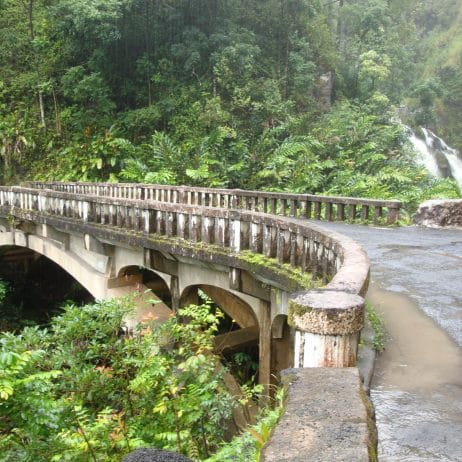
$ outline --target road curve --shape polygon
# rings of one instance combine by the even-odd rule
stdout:
[[[462,230],[411,228],[381,228],[323,222],[323,226],[354,238],[367,252],[372,264],[371,285],[367,298],[383,316],[388,334],[388,339],[385,351],[378,359],[371,390],[371,396],[376,408],[379,437],[379,461],[384,462],[456,462],[462,459]]]
[[[458,345],[462,348],[462,229],[436,229],[413,227],[391,228],[383,228],[335,223],[322,223],[322,226],[351,237],[361,244],[368,254],[372,265],[372,282],[378,284],[382,289],[407,295],[430,317],[453,338]]]

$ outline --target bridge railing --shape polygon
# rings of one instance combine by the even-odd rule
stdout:
[[[367,289],[369,274],[368,258],[359,245],[345,237],[300,220],[252,211],[149,200],[115,198],[108,195],[78,194],[53,190],[16,187],[0,187],[0,216],[11,218],[13,223],[17,220],[49,224],[58,228],[73,229],[82,233],[104,233],[109,238],[123,234],[123,238],[129,243],[185,256],[223,263],[232,268],[249,269],[242,262],[242,252],[247,251],[274,259],[281,265],[286,264],[316,278],[322,278],[327,284],[323,290],[311,290],[312,284],[300,285],[301,292],[291,294],[287,286],[278,288],[289,292],[288,312],[290,321],[295,329],[295,367],[332,366],[355,366],[359,332],[363,326],[364,305],[362,297]],[[281,281],[280,273],[270,267],[263,269],[266,281]]]
[[[50,189],[58,191],[80,194],[88,194],[125,199],[152,200],[180,204],[196,205],[208,207],[229,208],[248,210],[270,214],[292,217],[331,221],[370,222],[378,223],[382,218],[389,224],[395,223],[399,218],[401,202],[396,200],[379,200],[373,199],[286,193],[242,190],[238,189],[220,189],[182,186],[157,185],[122,183],[83,183],[75,182],[71,183],[49,182],[27,182],[28,186],[39,189]]]
[[[18,210],[37,212],[45,217],[50,216],[78,220],[84,223],[111,226],[148,235],[152,233],[169,238],[179,238],[194,243],[202,243],[216,245],[237,252],[248,250],[275,259],[281,264],[285,263],[310,273],[315,277],[321,276],[330,281],[329,287],[354,293],[361,293],[361,288],[351,280],[352,271],[358,264],[357,257],[364,258],[364,254],[357,244],[335,233],[328,232],[311,224],[304,224],[299,221],[251,211],[220,208],[210,208],[196,205],[133,199],[122,199],[109,196],[84,195],[47,189],[41,190],[19,187],[0,187],[0,206]]]

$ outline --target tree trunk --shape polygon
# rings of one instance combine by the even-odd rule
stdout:
[[[55,120],[55,129],[58,135],[61,136],[62,132],[61,119],[60,121],[59,107],[56,93],[54,87],[52,87],[52,93],[54,106]]]
[[[43,92],[40,90],[38,90],[38,96],[40,115],[40,120],[43,127],[46,132],[47,127],[46,126],[45,113],[43,97]],[[39,85],[38,76],[37,77],[37,85]]]
[[[343,51],[345,47],[345,25],[342,18],[342,9],[344,5],[344,0],[338,0],[338,4],[337,25],[337,39],[338,47],[339,51]]]
[[[40,80],[39,61],[38,56],[36,51],[33,51],[33,59],[36,76],[37,95],[37,99],[39,108],[40,121],[45,133],[47,129],[45,115],[44,101],[43,97],[43,93],[40,89]],[[29,26],[29,31],[31,43],[31,48],[33,49],[32,43],[35,38],[35,34],[33,18],[33,14],[34,0],[29,0],[27,7],[28,18]]]

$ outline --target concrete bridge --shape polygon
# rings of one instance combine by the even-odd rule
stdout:
[[[259,342],[259,382],[268,388],[274,375],[286,368],[338,367],[355,367],[360,332],[363,326],[365,294],[369,279],[369,261],[363,250],[351,239],[309,223],[303,219],[396,221],[400,204],[396,201],[378,201],[289,194],[148,185],[64,183],[29,183],[23,187],[0,187],[0,246],[10,249],[25,248],[49,258],[69,273],[96,298],[103,299],[138,291],[138,310],[131,324],[147,318],[161,321],[180,307],[198,301],[198,290],[202,290],[236,322],[241,329],[224,339],[229,344],[238,344],[250,339]],[[165,301],[152,305],[144,293],[151,288]]]

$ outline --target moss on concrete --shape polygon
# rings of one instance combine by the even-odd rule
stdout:
[[[367,413],[367,418],[368,438],[367,443],[369,458],[369,462],[378,462],[377,448],[378,444],[378,436],[375,418],[375,410],[373,405],[369,397],[365,392],[364,388],[360,387],[360,397],[363,403]]]
[[[257,274],[264,272],[269,272],[275,275],[277,279],[286,279],[289,283],[287,290],[291,292],[299,290],[321,287],[323,284],[320,279],[313,278],[312,274],[308,272],[304,272],[299,268],[293,266],[287,263],[282,264],[273,258],[247,250],[235,252],[226,247],[202,242],[193,242],[176,237],[168,237],[155,234],[151,234],[146,238],[153,244],[179,247],[190,250],[199,258],[202,254],[211,254],[219,257],[234,258],[238,266],[252,273]]]
[[[290,304],[289,308],[288,317],[287,321],[289,326],[293,326],[294,324],[294,318],[298,316],[298,317],[302,317],[303,315],[312,311],[312,308],[303,305],[297,304],[292,300],[290,300]]]
[[[239,252],[235,252],[226,247],[202,242],[194,242],[178,237],[170,237],[154,233],[146,234],[142,231],[137,231],[106,224],[87,222],[77,219],[66,217],[59,217],[44,212],[30,211],[25,212],[15,211],[14,219],[34,220],[38,223],[48,223],[65,232],[78,231],[84,233],[92,230],[96,237],[113,240],[131,245],[138,245],[167,252],[177,251],[182,248],[185,252],[177,252],[187,257],[197,258],[203,261],[211,261],[243,269],[252,273],[262,275],[264,279],[273,280],[289,292],[304,290],[320,287],[324,284],[319,278],[313,278],[312,274],[286,263],[282,264],[275,259],[246,250]]]
[[[314,279],[312,273],[302,271],[301,269],[286,263],[282,264],[278,262],[275,258],[267,257],[267,256],[249,251],[241,251],[236,257],[249,264],[254,272],[258,272],[259,268],[266,268],[277,274],[282,274],[285,276],[290,278],[295,284],[291,289],[297,290],[298,289],[308,289],[320,287],[322,285],[322,281],[318,279]]]

